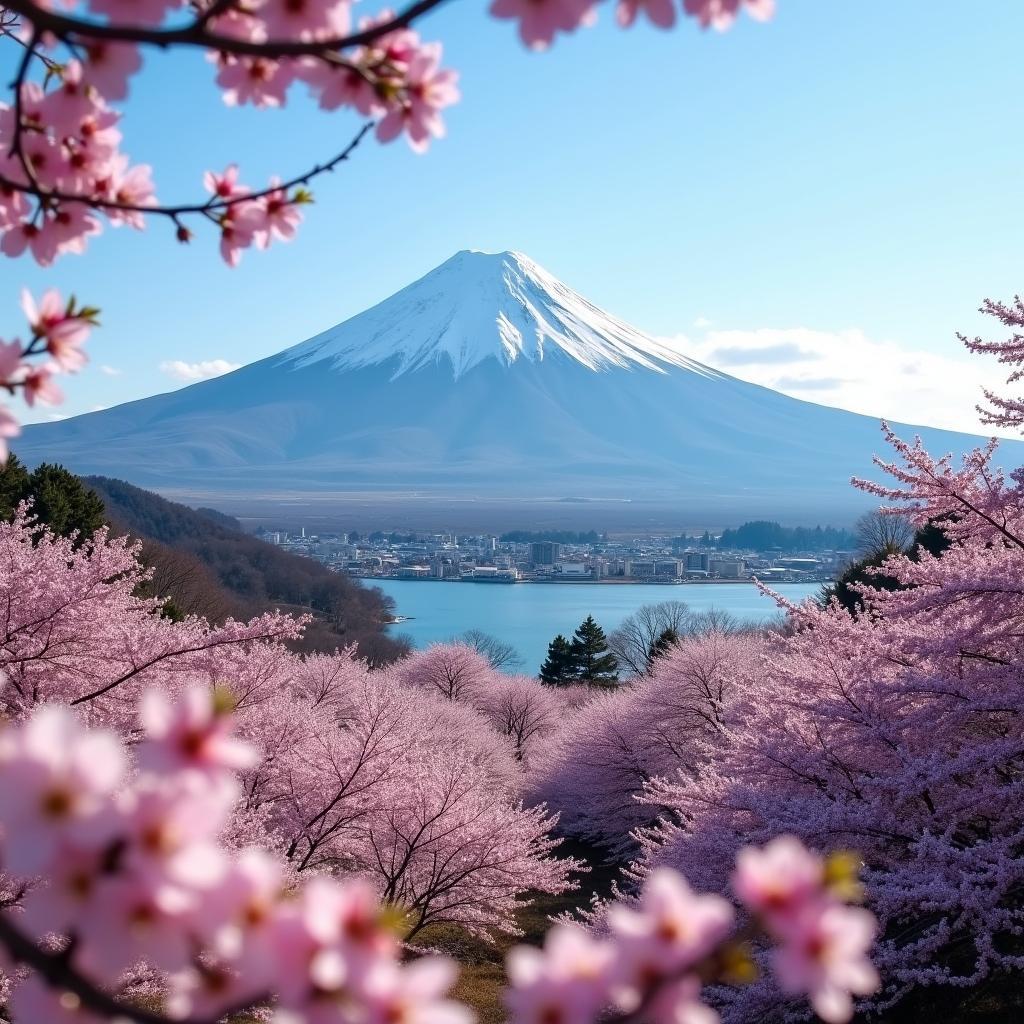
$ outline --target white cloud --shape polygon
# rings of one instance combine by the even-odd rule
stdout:
[[[231,362],[224,359],[215,359],[191,363],[180,360],[170,360],[161,362],[159,368],[162,372],[175,379],[187,382],[195,382],[219,376],[239,368],[241,364]]]
[[[107,376],[114,377],[122,375],[123,371],[115,367],[107,365],[101,365],[99,368],[102,373]]]
[[[699,330],[702,330],[710,327],[713,325],[713,321],[703,316],[699,316],[694,320],[693,327]]]
[[[91,412],[97,412],[104,411],[109,407],[105,405],[95,405],[91,407]]]
[[[800,328],[748,330],[706,330],[699,338],[681,335],[671,340],[684,354],[731,375],[806,400],[910,424],[938,427],[988,435],[993,429],[981,426],[975,406],[983,400],[982,387],[1006,393],[1005,375],[993,361],[967,355],[956,357],[909,349],[893,341],[871,339],[860,330],[823,331]]]

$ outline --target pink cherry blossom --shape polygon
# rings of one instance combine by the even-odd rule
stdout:
[[[442,138],[445,130],[439,111],[459,100],[459,92],[455,84],[458,77],[456,72],[440,68],[441,44],[429,44],[422,47],[410,64],[406,74],[409,97],[407,102],[390,110],[378,125],[376,134],[380,141],[391,141],[404,130],[414,151],[421,152],[426,150],[431,137]]]
[[[125,43],[110,43],[100,40],[90,41],[86,48],[87,60],[83,67],[83,80],[94,88],[107,100],[124,100],[128,93],[128,79],[142,67],[142,56],[137,46]]]
[[[107,732],[86,730],[68,709],[58,706],[43,706],[20,731],[0,733],[0,769],[5,783],[0,788],[0,816],[4,823],[4,862],[16,873],[32,873],[45,869],[62,844],[98,844],[109,836],[112,823],[106,801],[120,783],[124,767],[124,755],[115,738]]]
[[[821,895],[824,879],[824,865],[821,857],[810,851],[794,836],[780,836],[762,848],[746,847],[738,853],[732,882],[734,891],[748,909],[775,922],[799,913],[808,901],[816,899]]]
[[[652,23],[658,27],[667,29],[672,27],[676,20],[676,9],[675,0],[619,0],[616,10],[616,20],[621,27],[629,27],[633,25],[639,12],[643,12]]]
[[[148,691],[141,701],[140,718],[148,739],[141,752],[141,763],[150,770],[174,772],[190,769],[206,771],[235,770],[251,767],[257,760],[256,752],[250,745],[234,737],[232,716],[217,706],[217,696],[208,689],[194,686],[187,689],[173,700],[164,692],[154,689]]]
[[[298,226],[303,219],[297,203],[289,199],[287,192],[283,189],[276,188],[256,202],[256,209],[262,218],[262,224],[256,231],[255,236],[256,244],[261,248],[267,248],[273,238],[283,241],[288,241],[295,237]],[[278,179],[271,179],[271,185],[279,184]]]
[[[8,454],[8,439],[20,435],[20,427],[16,418],[6,407],[0,405],[0,462],[6,461]]]
[[[594,939],[585,930],[573,925],[558,924],[547,933],[543,950],[521,945],[513,948],[508,955],[506,965],[510,986],[506,994],[506,1003],[514,1024],[590,1024],[610,1001],[610,982],[616,950],[610,943]]]
[[[215,80],[223,92],[224,103],[229,106],[239,106],[249,103],[258,108],[280,107],[285,104],[288,89],[295,78],[295,68],[292,62],[274,60],[260,57],[230,57],[218,58],[219,69]]]
[[[382,960],[370,967],[361,985],[367,1004],[366,1024],[392,1024],[395,1020],[411,1024],[473,1024],[474,1016],[467,1007],[445,998],[457,978],[458,970],[453,962],[441,956],[428,956],[401,967],[394,960]]]
[[[351,24],[350,0],[262,0],[258,9],[259,16],[266,27],[268,37],[273,40],[292,39],[314,40],[320,38],[338,38],[348,34]]]
[[[53,380],[53,370],[49,365],[44,364],[31,367],[25,374],[21,382],[26,403],[29,407],[33,407],[37,401],[47,405],[57,405],[63,401],[63,393]]]
[[[86,364],[87,358],[81,350],[82,345],[87,341],[91,326],[88,320],[81,316],[73,314],[64,304],[58,291],[52,289],[45,292],[37,304],[28,289],[22,291],[21,304],[24,313],[34,334],[46,339],[48,351],[58,366],[65,371],[76,371]]]
[[[667,869],[656,869],[646,880],[638,905],[635,909],[622,905],[612,905],[607,914],[608,925],[616,940],[617,954],[615,966],[617,984],[622,991],[618,1001],[628,1010],[635,1008],[643,994],[645,979],[674,977],[682,970],[692,966],[718,946],[731,929],[734,916],[731,905],[719,896],[695,894],[679,876]]]
[[[250,189],[238,183],[239,169],[237,164],[231,164],[220,174],[210,171],[205,172],[203,182],[207,191],[218,200],[233,199],[250,194]]]
[[[727,29],[732,25],[741,9],[757,20],[764,21],[772,17],[775,10],[775,0],[683,0],[683,7],[686,14],[697,18],[703,28],[712,27],[720,31]]]
[[[550,46],[557,32],[572,32],[579,26],[593,23],[596,16],[593,0],[493,0],[489,12],[498,19],[515,19],[519,21],[519,33],[524,45],[536,50],[543,50]]]
[[[24,350],[24,345],[16,339],[10,342],[0,341],[0,384],[10,382],[22,365],[22,354]]]
[[[867,955],[875,939],[876,925],[874,917],[865,910],[834,904],[822,908],[812,907],[788,924],[781,937],[781,946],[772,954],[775,973],[784,990],[793,994],[806,994],[820,1017],[831,1024],[845,1024],[853,1015],[852,995],[868,995],[878,988],[879,978]]]

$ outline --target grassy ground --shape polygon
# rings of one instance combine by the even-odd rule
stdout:
[[[496,944],[483,943],[456,926],[440,925],[425,929],[417,938],[417,944],[441,950],[458,960],[461,966],[460,979],[453,993],[454,997],[470,1005],[476,1012],[479,1024],[502,1024],[506,1019],[501,1000],[501,991],[504,985],[504,958],[510,947],[521,942],[540,946],[552,918],[564,912],[586,907],[594,894],[605,896],[609,892],[617,871],[602,863],[600,853],[593,848],[567,840],[558,852],[585,861],[592,869],[578,878],[579,889],[560,896],[536,894],[529,907],[523,909],[518,916],[518,923],[524,934],[519,938],[502,937]]]

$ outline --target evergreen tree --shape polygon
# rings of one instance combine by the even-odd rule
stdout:
[[[77,531],[80,544],[88,541],[96,530],[103,526],[105,521],[105,510],[102,500],[76,476],[59,465],[43,463],[28,475],[27,496],[32,500],[32,513],[53,532],[65,536]]]
[[[649,669],[653,668],[654,662],[680,643],[680,636],[677,630],[670,626],[663,630],[651,645],[648,655]]]
[[[569,685],[576,681],[575,667],[570,642],[559,633],[549,645],[546,659],[539,673],[541,681],[550,685]]]
[[[24,465],[15,455],[10,454],[4,464],[0,465],[0,519],[7,521],[12,520],[18,504],[28,496],[29,474]]]
[[[11,521],[20,502],[31,501],[31,512],[40,523],[55,533],[66,536],[77,530],[81,542],[85,542],[106,521],[103,501],[76,476],[60,466],[43,463],[30,474],[16,456],[11,455],[0,469],[0,519]]]
[[[588,616],[575,632],[570,645],[570,651],[576,678],[580,681],[593,685],[611,685],[617,682],[617,661],[614,655],[609,652],[605,633],[592,617]]]

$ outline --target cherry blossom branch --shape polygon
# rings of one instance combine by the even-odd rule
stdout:
[[[200,47],[234,55],[271,58],[329,55],[333,51],[370,44],[392,32],[407,28],[430,11],[450,0],[419,0],[391,19],[350,34],[318,40],[272,40],[258,43],[209,30],[207,26],[214,14],[202,15],[189,25],[179,28],[152,28],[136,25],[112,25],[96,23],[43,8],[28,0],[5,0],[4,6],[28,19],[41,30],[63,39],[76,38],[118,42],[133,42],[164,48],[175,46]],[[227,9],[235,9],[237,5],[232,2]]]
[[[126,202],[48,188],[42,185],[20,183],[0,174],[0,185],[44,201],[81,203],[96,209],[121,211],[163,216],[176,220],[182,216],[193,214],[210,215],[223,212],[234,206],[268,197],[282,190],[287,191],[310,183],[321,175],[332,172],[342,163],[347,161],[374,126],[374,121],[367,121],[359,130],[346,147],[335,156],[286,181],[255,192],[245,192],[234,196],[221,198],[215,195],[203,202],[168,205],[150,205]]]

